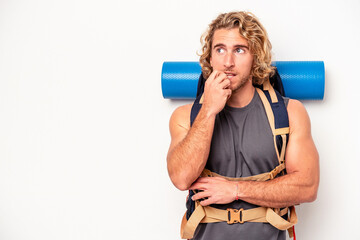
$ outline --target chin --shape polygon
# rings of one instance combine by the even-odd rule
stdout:
[[[233,91],[231,92],[235,92],[243,88],[244,87],[246,82],[243,82],[238,85],[236,86],[231,86],[231,88],[229,88]]]

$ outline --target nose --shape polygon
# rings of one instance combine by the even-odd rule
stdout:
[[[232,53],[227,53],[224,60],[224,67],[229,68],[235,67],[234,66],[234,57]]]

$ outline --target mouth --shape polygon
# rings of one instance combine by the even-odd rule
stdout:
[[[226,76],[227,74],[228,79],[230,79],[235,76],[236,76],[236,74],[231,72],[225,72]]]

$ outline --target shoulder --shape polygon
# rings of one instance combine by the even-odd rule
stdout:
[[[173,128],[177,128],[180,127],[187,130],[187,132],[190,128],[190,117],[191,109],[193,104],[186,104],[175,109],[171,116],[169,124],[170,124],[170,132]]]
[[[310,119],[308,114],[304,106],[300,101],[293,99],[289,99],[287,107],[289,119],[290,133],[290,134],[294,132],[303,131],[307,132],[310,131]]]

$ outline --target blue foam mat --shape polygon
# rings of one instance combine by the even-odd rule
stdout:
[[[277,61],[272,64],[277,67],[283,83],[286,97],[302,100],[322,100],[324,96],[325,82],[325,70],[323,61]],[[163,62],[161,82],[163,97],[169,99],[195,99],[198,80],[201,73],[201,68],[198,62]]]

